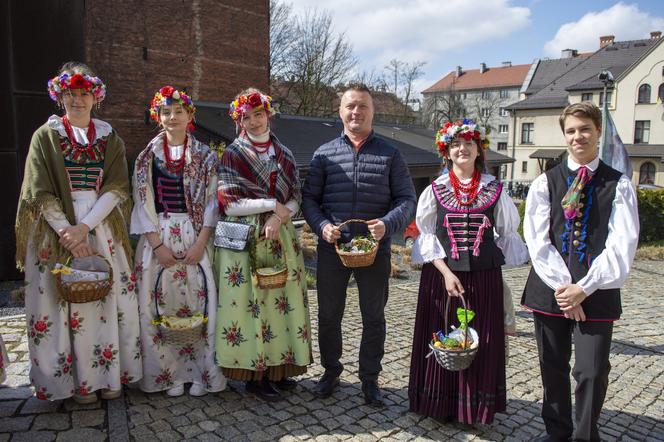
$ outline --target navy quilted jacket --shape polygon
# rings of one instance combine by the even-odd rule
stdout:
[[[390,236],[403,230],[414,215],[417,201],[412,181],[405,162],[399,150],[372,132],[357,152],[350,141],[344,134],[318,148],[312,158],[303,189],[302,211],[307,222],[319,238],[325,225],[331,222],[337,225],[349,219],[380,219],[385,223],[386,232],[380,246],[379,252],[390,252]],[[342,242],[347,242],[356,234],[366,232],[366,225],[353,223],[343,228]],[[320,238],[319,246],[334,247]]]

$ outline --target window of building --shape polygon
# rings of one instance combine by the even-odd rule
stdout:
[[[638,92],[638,98],[637,103],[650,103],[651,92],[651,88],[649,84],[644,84],[639,87]]]
[[[646,144],[649,142],[650,122],[649,120],[645,121],[635,121],[634,142],[636,144]]]
[[[490,109],[488,108],[482,108],[481,111],[481,116],[485,117],[489,117],[490,115]]]
[[[522,173],[527,173],[527,171],[528,161],[522,161]]]
[[[607,106],[611,106],[612,100],[612,91],[607,91]],[[604,105],[604,94],[605,93],[601,92],[600,93],[599,105],[600,107]]]
[[[498,142],[497,145],[497,150],[501,151],[502,150],[507,150],[507,142]]]
[[[509,96],[509,90],[505,89],[501,89],[500,92],[500,98],[508,98]]]
[[[534,123],[522,123],[522,127],[521,142],[523,144],[532,144],[534,141]]]
[[[499,125],[499,133],[508,133],[508,125],[506,124],[503,124]]]
[[[509,116],[509,111],[506,109],[502,107],[499,110],[499,115],[505,117],[505,116]]]
[[[581,100],[584,101],[588,101],[592,102],[593,98],[593,93],[583,93],[582,96]]]
[[[661,83],[658,89],[658,97],[660,102],[664,102],[664,83]]]
[[[484,99],[490,99],[492,96],[492,92],[490,91],[482,91],[481,94],[481,98]]]
[[[656,167],[652,162],[646,162],[641,165],[639,172],[639,184],[649,184],[653,185],[654,183]]]
[[[467,98],[467,94],[468,93],[465,92],[461,93],[461,97],[462,99],[466,99]]]

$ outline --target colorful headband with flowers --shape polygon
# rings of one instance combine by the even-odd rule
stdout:
[[[258,92],[254,92],[247,95],[241,95],[236,99],[230,103],[229,116],[237,123],[239,123],[240,119],[253,109],[258,107],[265,109],[269,115],[274,115],[274,110],[271,104],[272,98],[269,96]]]
[[[179,104],[188,112],[193,114],[195,111],[195,107],[190,97],[182,91],[177,90],[171,86],[163,86],[154,96],[150,105],[150,118],[159,123],[159,108],[165,105]]]
[[[77,73],[71,74],[67,73],[63,73],[48,81],[48,89],[49,95],[52,100],[58,102],[62,94],[65,90],[78,89],[83,89],[92,93],[98,102],[101,102],[106,97],[106,87],[102,80],[96,77],[81,73]]]
[[[455,137],[459,137],[469,141],[474,140],[479,141],[479,145],[484,149],[488,149],[489,145],[489,138],[486,129],[470,119],[465,119],[461,121],[448,122],[436,133],[435,142],[440,156],[444,158],[447,157],[449,146]]]

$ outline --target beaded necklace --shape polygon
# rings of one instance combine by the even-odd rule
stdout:
[[[452,185],[455,197],[460,205],[465,206],[470,206],[475,202],[478,193],[481,176],[480,172],[476,169],[474,172],[470,182],[466,184],[462,183],[451,169],[449,173],[450,182]]]
[[[179,175],[183,169],[185,164],[185,155],[187,147],[188,136],[185,134],[184,145],[182,155],[179,160],[173,160],[171,156],[166,134],[163,138],[163,149],[166,162],[166,166],[168,170],[171,174],[175,174]]]
[[[73,161],[78,161],[83,154],[87,154],[88,157],[92,159],[96,159],[96,155],[93,147],[96,135],[96,129],[91,118],[87,130],[87,135],[88,141],[87,146],[77,142],[73,134],[72,126],[67,116],[66,115],[62,117],[63,125],[71,146],[74,151],[72,158]]]

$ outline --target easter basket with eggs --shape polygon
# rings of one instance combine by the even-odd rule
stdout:
[[[351,241],[341,245],[335,244],[336,251],[342,263],[345,267],[352,268],[366,267],[372,265],[375,259],[378,249],[379,243],[369,234],[367,235],[358,235],[353,237]],[[345,225],[351,223],[366,223],[366,220],[354,219],[350,219],[337,226],[340,228]]]
[[[479,337],[476,331],[467,325],[474,318],[474,312],[468,309],[464,297],[459,295],[464,308],[457,308],[457,317],[460,324],[458,328],[453,327],[448,330],[448,315],[450,303],[450,297],[447,298],[445,312],[445,329],[432,334],[433,338],[429,345],[431,352],[426,357],[434,356],[438,364],[444,368],[451,371],[459,371],[467,369],[473,361],[479,349]]]

